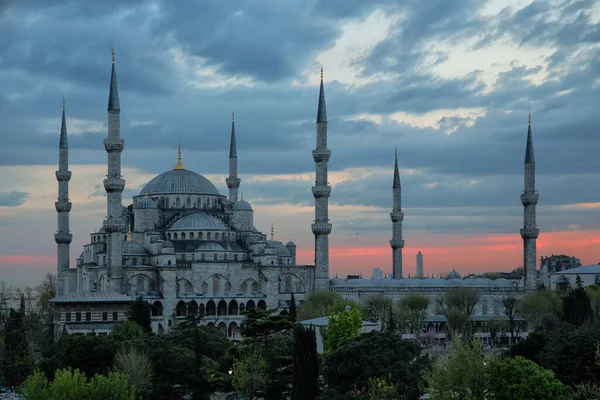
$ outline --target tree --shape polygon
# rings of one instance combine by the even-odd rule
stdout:
[[[566,386],[556,379],[552,371],[543,368],[533,362],[522,357],[506,358],[492,361],[488,368],[488,380],[489,384],[490,398],[496,400],[512,400],[517,399],[538,400],[555,399],[560,398],[569,392]]]
[[[445,293],[436,300],[444,316],[446,317],[449,330],[450,337],[461,333],[465,334],[470,333],[465,328],[469,319],[473,313],[475,307],[479,299],[479,295],[474,289],[468,288],[463,288],[459,287],[451,290]]]
[[[477,338],[469,342],[464,342],[455,338],[452,343],[452,351],[448,357],[441,357],[437,359],[432,368],[425,376],[427,387],[426,392],[431,396],[430,400],[461,399],[478,400],[482,400],[486,399],[487,376],[487,365],[484,361],[484,356],[481,344]]]
[[[428,310],[430,303],[429,297],[419,294],[412,294],[414,295],[409,295],[403,298],[400,303],[402,308],[403,308],[407,311],[409,328],[414,332],[417,341],[420,341],[423,323],[428,314]]]
[[[2,353],[0,356],[0,366],[5,380],[9,387],[16,387],[23,382],[26,378],[33,370],[33,361],[27,340],[23,318],[21,312],[11,309],[9,318],[5,326],[4,341],[4,345]]]
[[[394,302],[390,298],[386,296],[381,294],[376,295],[368,298],[365,305],[365,310],[368,316],[368,319],[372,322],[376,322],[380,325],[380,330],[383,330],[386,317],[386,314],[392,306]]]
[[[205,366],[203,350],[203,342],[201,332],[199,329],[195,329],[194,342],[194,366],[195,378],[192,384],[197,399],[204,399],[208,397],[212,391],[210,383],[205,372]]]
[[[593,313],[594,319],[598,320],[600,316],[600,285],[593,284],[588,286],[584,288],[590,300],[590,305],[592,309]]]
[[[589,321],[593,318],[593,311],[591,305],[590,299],[587,294],[581,283],[581,279],[578,274],[579,281],[576,285],[576,288],[569,291],[563,301],[563,320],[576,326],[581,326],[584,322]]]
[[[547,289],[541,289],[524,295],[522,302],[522,311],[523,315],[529,323],[532,331],[533,330],[540,327],[544,316],[551,315],[559,316],[562,309],[562,301],[556,293]]]
[[[294,329],[294,343],[292,359],[293,360],[292,383],[292,400],[313,400],[318,396],[319,390],[318,384],[319,374],[319,361],[317,353],[316,335],[314,330],[310,327],[304,327],[298,324]]]
[[[396,333],[398,330],[398,328],[392,307],[391,306],[388,312],[388,320],[386,326],[386,331],[390,332],[391,333]]]
[[[268,354],[269,348],[269,338],[273,335],[280,332],[290,330],[293,326],[288,317],[284,315],[273,315],[274,310],[270,309],[265,310],[258,308],[251,308],[244,312],[245,317],[240,326],[240,332],[243,337],[251,340],[254,339],[262,342],[265,347],[265,353]]]
[[[515,339],[515,329],[517,337],[520,330],[520,324],[517,324],[516,321],[517,314],[521,312],[521,308],[522,304],[520,300],[513,296],[507,296],[502,299],[502,303],[504,307],[504,312],[508,319],[508,329],[510,333],[511,337],[511,343],[514,343]]]
[[[295,299],[293,292],[292,292],[290,300],[289,313],[289,317],[290,321],[295,323],[297,320],[297,309]]]
[[[143,332],[152,332],[151,322],[151,318],[152,306],[148,303],[140,296],[131,305],[128,311],[127,316],[129,320],[135,322],[142,328]]]
[[[137,400],[136,388],[131,385],[126,375],[116,372],[111,372],[107,376],[97,375],[90,379],[88,386],[88,391],[87,400],[104,400],[108,399],[115,400]]]
[[[329,316],[333,313],[343,311],[347,305],[348,306],[358,309],[363,313],[363,310],[361,306],[349,300],[343,298],[341,294],[331,291],[316,291],[308,295],[305,301],[298,309],[298,319],[301,321],[320,317]]]
[[[399,335],[387,332],[378,332],[377,331],[362,334],[356,338],[345,341],[335,351],[328,354],[325,359],[323,372],[325,380],[330,389],[327,399],[335,398],[334,393],[341,396],[354,395],[359,391],[364,391],[369,385],[369,379],[385,377],[388,382],[394,382],[398,393],[408,400],[415,400],[420,399],[423,381],[423,375],[430,365],[429,357],[421,355],[419,346],[413,341],[403,340]]]
[[[359,310],[349,308],[341,312],[336,313],[330,316],[328,320],[328,324],[325,330],[324,339],[324,349],[326,353],[335,351],[343,341],[349,339],[359,336],[362,325],[362,316]]]
[[[122,374],[128,378],[129,383],[142,393],[146,392],[151,389],[152,383],[152,377],[153,371],[152,364],[148,356],[131,346],[129,349],[119,352],[115,357],[114,366],[114,370]]]
[[[232,379],[233,387],[239,392],[244,394],[249,400],[253,400],[257,394],[265,390],[270,381],[267,363],[261,355],[260,350],[255,347],[251,347],[240,359],[236,360],[233,366]]]
[[[111,336],[116,340],[123,341],[132,340],[137,338],[143,336],[144,332],[141,326],[135,322],[130,320],[121,321],[114,325],[111,331]]]
[[[380,378],[369,378],[368,384],[363,395],[359,398],[366,400],[400,400],[401,398],[398,392],[397,386],[393,383],[391,383],[391,376],[386,379]]]
[[[506,321],[502,321],[497,319],[491,319],[486,323],[487,327],[490,337],[491,345],[494,346],[498,345],[502,338],[505,334],[508,329],[508,324]]]

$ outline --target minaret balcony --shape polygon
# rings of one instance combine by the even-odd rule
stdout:
[[[389,214],[392,221],[393,222],[399,222],[403,221],[404,217],[404,212],[400,211],[396,211]]]
[[[332,152],[328,149],[315,149],[317,150],[313,150],[313,158],[316,163],[321,162],[328,162],[330,158]]]
[[[537,192],[527,192],[520,195],[521,201],[524,206],[531,205],[535,205],[538,203],[539,195]]]
[[[332,224],[330,223],[317,221],[311,225],[312,230],[313,234],[318,235],[328,235],[331,233],[332,229]]]
[[[55,241],[58,244],[70,244],[72,241],[72,235],[71,233],[59,231],[54,235]]]
[[[327,186],[314,186],[312,187],[312,191],[314,198],[321,198],[326,197],[326,198],[330,197],[331,189],[331,187],[326,185]]]
[[[525,227],[521,229],[520,228],[520,233],[523,239],[537,239],[539,235],[539,229],[536,227]]]
[[[72,203],[67,201],[59,201],[55,202],[55,208],[57,212],[62,213],[66,212],[69,213],[72,207]]]
[[[124,141],[123,139],[113,138],[106,138],[108,139],[104,139],[104,146],[106,150],[108,153],[117,152],[122,152],[122,151],[124,147]]]
[[[69,181],[70,180],[72,175],[71,171],[61,171],[59,170],[55,172],[56,178],[59,182]]]
[[[228,188],[237,188],[240,186],[241,180],[240,178],[234,177],[229,177],[227,178],[226,179],[226,183]]]
[[[105,190],[109,193],[114,192],[122,192],[125,186],[125,180],[120,178],[108,178],[103,180]]]
[[[396,239],[392,238],[390,241],[390,245],[392,249],[396,249],[400,248],[400,249],[404,247],[405,243],[406,242],[402,239]]]
[[[121,233],[125,230],[125,226],[120,219],[112,218],[108,218],[110,219],[104,220],[103,225],[107,233],[112,233],[116,232]]]

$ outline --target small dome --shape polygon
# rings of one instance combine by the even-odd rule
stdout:
[[[288,246],[296,246],[296,244],[292,241],[288,241],[290,242],[287,242],[285,246],[287,247]]]
[[[201,175],[191,171],[183,169],[175,169],[163,173],[155,177],[142,188],[139,195],[174,194],[191,194],[196,195],[200,194],[209,195],[220,195],[217,189],[208,179]]]
[[[289,251],[281,242],[273,241],[268,241],[266,247],[273,248],[275,248],[275,251],[278,256],[283,257],[290,257],[291,255]]]
[[[220,220],[210,215],[203,213],[196,213],[192,214],[189,214],[181,218],[173,223],[173,224],[167,229],[171,231],[176,230],[229,230],[227,226]]]
[[[122,251],[122,255],[125,256],[133,256],[146,255],[149,253],[148,252],[143,245],[137,242],[133,241],[125,241],[124,243],[123,241]]]
[[[232,209],[235,211],[252,211],[252,207],[251,207],[250,203],[242,199],[238,201],[233,204]]]
[[[460,279],[461,277],[461,276],[458,272],[457,273],[453,267],[453,271],[448,274],[448,279]]]
[[[556,284],[567,284],[571,283],[569,281],[564,274],[561,274],[559,278],[556,280]]]
[[[208,242],[199,246],[196,251],[225,251],[225,248],[220,245],[217,243],[212,242]]]
[[[145,197],[139,198],[134,202],[134,208],[137,209],[156,209],[157,207],[156,203],[153,199],[143,196]]]

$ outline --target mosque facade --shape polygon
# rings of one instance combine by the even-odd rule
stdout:
[[[107,175],[103,182],[107,197],[107,215],[100,228],[91,235],[73,269],[68,256],[72,237],[69,227],[69,179],[67,120],[64,102],[59,146],[58,197],[55,207],[58,214],[58,229],[55,235],[57,246],[57,295],[52,301],[55,306],[55,338],[71,333],[108,334],[115,323],[126,318],[126,312],[133,299],[142,298],[152,306],[152,330],[159,333],[169,329],[178,320],[188,315],[203,314],[202,323],[216,327],[233,340],[240,337],[238,331],[245,310],[254,307],[287,312],[292,294],[300,304],[314,290],[331,290],[359,303],[378,293],[399,299],[408,294],[421,293],[433,298],[454,287],[469,287],[477,290],[482,298],[474,314],[482,316],[503,314],[498,305],[504,296],[521,296],[524,284],[501,279],[463,279],[455,272],[446,279],[408,279],[403,277],[402,252],[405,244],[402,234],[403,211],[397,153],[395,160],[392,190],[392,279],[331,279],[329,273],[329,236],[332,226],[328,213],[328,200],[332,191],[327,179],[330,151],[327,146],[327,118],[322,70],[316,122],[316,147],[313,151],[316,179],[312,191],[315,201],[315,219],[311,227],[315,240],[315,265],[297,264],[296,245],[291,241],[284,243],[255,229],[252,205],[238,196],[241,180],[238,175],[235,121],[232,114],[229,158],[228,195],[221,194],[207,178],[184,167],[180,147],[175,167],[151,179],[127,207],[122,204],[122,193],[126,183],[121,174],[121,154],[126,145],[120,135],[120,106],[114,58],[113,54],[108,106],[108,134],[103,144],[107,153]],[[537,198],[534,181],[533,146],[529,127],[525,165],[524,218],[523,237],[526,283],[535,273],[535,240],[538,231],[535,222],[535,205]],[[438,314],[432,302],[431,316]]]

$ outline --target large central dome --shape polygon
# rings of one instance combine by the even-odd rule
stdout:
[[[191,194],[216,195],[220,195],[217,189],[208,179],[201,175],[191,171],[183,169],[173,169],[173,170],[165,172],[155,177],[142,188],[140,195],[177,194]]]

